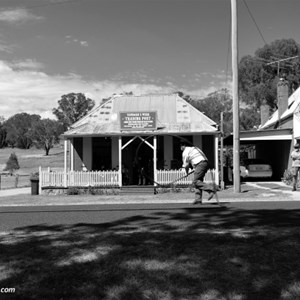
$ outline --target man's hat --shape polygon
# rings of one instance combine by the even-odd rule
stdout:
[[[295,150],[296,149],[300,148],[299,142],[298,144],[297,142],[294,146]]]

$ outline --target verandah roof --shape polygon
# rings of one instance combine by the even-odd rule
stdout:
[[[214,134],[218,133],[215,122],[202,113],[176,94],[167,95],[126,96],[116,96],[94,109],[84,117],[71,126],[71,129],[63,134],[64,137],[84,136],[107,135],[152,134],[158,135],[167,134],[187,134],[191,133]],[[147,112],[153,111],[157,112],[157,129],[149,131],[121,131],[120,124],[120,112]]]

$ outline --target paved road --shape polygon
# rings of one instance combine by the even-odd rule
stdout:
[[[257,201],[242,203],[237,202],[231,203],[223,203],[221,207],[215,204],[208,204],[200,206],[195,206],[187,204],[138,204],[106,205],[46,206],[41,206],[29,207],[24,206],[12,207],[0,207],[0,231],[4,231],[33,226],[44,226],[90,224],[102,224],[116,222],[120,221],[125,222],[129,220],[149,220],[163,218],[167,215],[169,220],[180,221],[188,220],[191,218],[205,218],[211,222],[215,222],[220,218],[225,218],[230,215],[232,219],[236,215],[240,222],[246,222],[240,217],[248,214],[255,214],[257,218],[265,219],[263,215],[267,216],[269,221],[276,223],[278,219],[289,218],[280,221],[285,222],[295,222],[295,220],[300,220],[300,201],[272,202],[261,202]],[[298,225],[298,221],[293,224]],[[290,217],[293,213],[293,218]]]

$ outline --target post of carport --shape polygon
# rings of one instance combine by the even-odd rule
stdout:
[[[122,169],[121,171],[122,167],[122,137],[121,134],[118,138],[118,142],[119,158],[119,168],[118,172],[119,182],[119,187],[122,187]]]

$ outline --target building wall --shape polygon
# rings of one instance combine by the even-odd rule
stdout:
[[[73,138],[72,142],[73,148],[73,167],[75,171],[80,171],[82,170],[83,158],[83,138],[79,137],[77,138]]]
[[[111,153],[112,145],[112,140],[110,136],[105,136],[103,137],[92,137],[92,169],[96,171],[97,170],[112,170],[112,157]]]
[[[202,136],[200,135],[197,135],[193,136],[193,145],[199,147],[201,150],[202,148]]]
[[[171,161],[173,157],[173,153],[172,136],[165,136],[163,137],[164,141],[164,155],[165,165],[165,169],[170,169],[171,167]]]
[[[86,137],[84,138],[83,139],[83,166],[84,166],[86,170],[92,170],[92,154],[91,156],[92,150],[92,138],[90,137]]]
[[[202,146],[201,148],[207,157],[211,167],[214,168],[216,168],[215,163],[215,152],[214,141],[215,137],[213,136],[207,135],[203,135],[202,138]]]
[[[119,138],[114,136],[113,138],[112,136],[112,147],[111,151],[112,159],[112,167],[115,168],[119,165],[119,143],[118,145],[119,141],[118,140]]]

